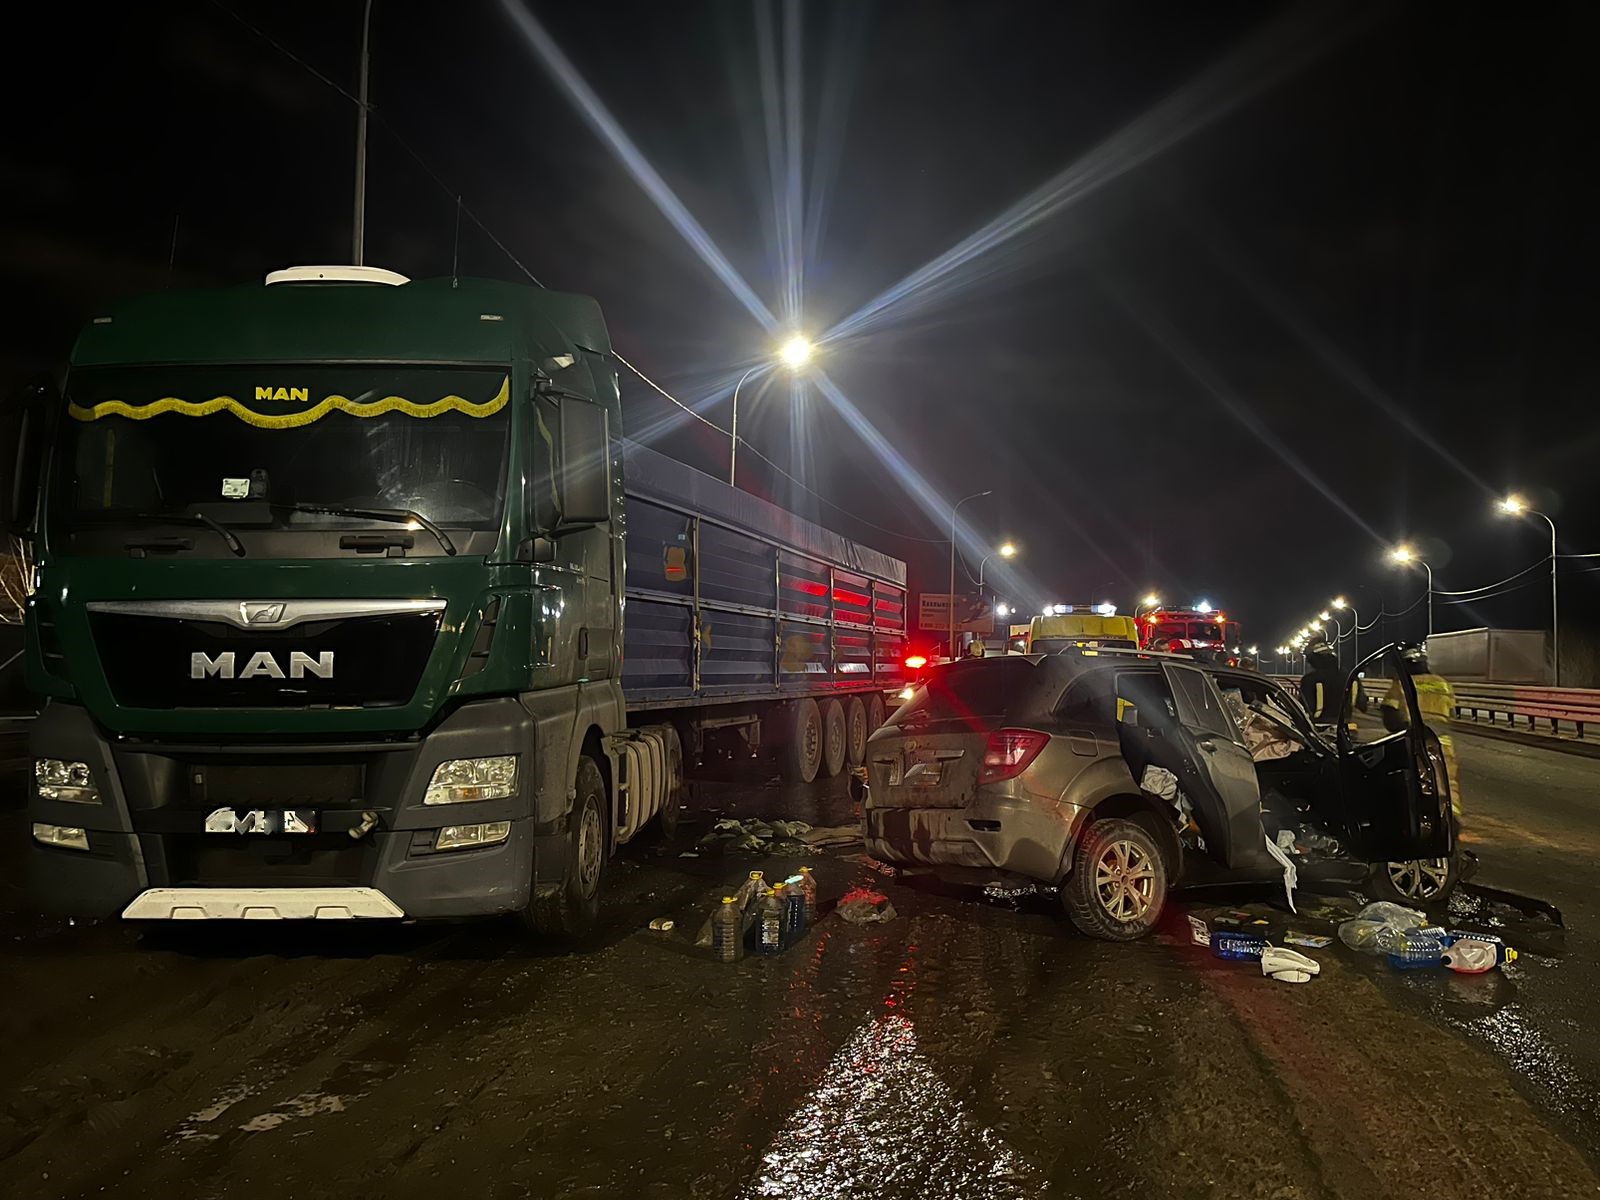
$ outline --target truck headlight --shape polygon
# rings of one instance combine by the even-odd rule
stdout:
[[[495,845],[507,840],[512,825],[508,820],[481,824],[442,827],[438,832],[434,844],[435,851],[447,851],[465,848]]]
[[[37,793],[41,799],[74,803],[98,803],[100,799],[98,791],[93,785],[90,769],[88,763],[51,759],[35,759],[35,781]]]
[[[508,798],[516,793],[517,758],[513,755],[444,761],[436,768],[425,794],[424,802],[428,806]]]
[[[54,847],[88,851],[89,847],[86,830],[78,827],[65,827],[41,823],[32,823],[32,835],[35,841],[43,845]]]

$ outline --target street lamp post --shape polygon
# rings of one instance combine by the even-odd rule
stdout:
[[[1427,598],[1427,631],[1430,638],[1434,630],[1433,613],[1433,594],[1434,590],[1431,566],[1417,555],[1415,551],[1407,544],[1402,544],[1391,550],[1389,558],[1395,563],[1403,566],[1415,563],[1423,567],[1426,574]]]
[[[949,586],[947,594],[948,640],[948,657],[953,660],[955,656],[955,625],[954,598],[957,514],[961,506],[972,500],[992,495],[992,489],[966,496],[952,508],[951,522],[949,573]]]
[[[1544,512],[1532,509],[1520,496],[1512,494],[1500,502],[1501,511],[1509,515],[1534,515],[1546,520],[1550,530],[1550,570],[1551,590],[1553,682],[1555,686],[1560,686],[1560,670],[1558,616],[1558,558],[1556,526],[1552,518]]]
[[[1360,627],[1359,614],[1354,605],[1348,602],[1345,597],[1339,596],[1331,601],[1332,607],[1337,610],[1349,609],[1353,620],[1351,634],[1353,645],[1353,658],[1355,666],[1360,664],[1359,647],[1359,637]]]
[[[736,471],[738,439],[738,398],[743,384],[757,371],[771,365],[765,362],[759,362],[744,372],[737,382],[732,395],[732,418],[730,434],[730,465],[729,480],[730,486],[736,486]],[[797,334],[788,339],[777,351],[777,358],[792,371],[798,372],[810,361],[814,348],[806,338]]]
[[[981,561],[977,579],[977,587],[981,594],[984,582],[984,569],[988,560],[998,554],[1001,558],[1009,559],[1017,553],[1016,547],[1013,543],[1007,542],[986,554]]]

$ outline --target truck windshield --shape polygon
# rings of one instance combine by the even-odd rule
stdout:
[[[72,373],[52,467],[53,520],[71,528],[146,524],[153,518],[194,513],[200,505],[213,518],[231,524],[313,529],[373,525],[372,517],[309,511],[317,506],[413,511],[439,525],[481,529],[497,527],[502,506],[509,423],[509,375],[505,369],[362,366],[269,366],[91,368]]]

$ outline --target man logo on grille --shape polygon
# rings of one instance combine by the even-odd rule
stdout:
[[[276,624],[282,620],[286,606],[284,602],[242,602],[240,606],[241,618],[246,625],[255,625]]]

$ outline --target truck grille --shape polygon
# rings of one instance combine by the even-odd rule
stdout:
[[[144,708],[287,708],[321,706],[391,706],[405,704],[413,697],[435,643],[443,613],[441,609],[302,621],[285,628],[249,627],[200,617],[145,615],[121,611],[95,611],[92,605],[89,617],[95,644],[114,698],[121,705]]]

